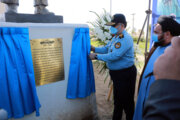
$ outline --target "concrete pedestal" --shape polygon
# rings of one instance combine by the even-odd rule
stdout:
[[[96,98],[95,94],[90,94],[92,95],[88,97],[83,99],[76,99],[74,100],[66,99],[66,92],[67,88],[68,76],[70,61],[71,51],[72,41],[74,33],[74,28],[81,27],[87,28],[88,26],[87,25],[73,24],[51,24],[29,23],[14,23],[0,22],[0,26],[3,27],[27,27],[29,28],[29,32],[30,40],[32,39],[47,38],[62,38],[63,40],[63,46],[64,64],[65,76],[65,80],[37,87],[37,92],[40,102],[42,106],[40,109],[40,117],[35,117],[35,113],[28,115],[23,118],[18,120],[92,120],[97,118]],[[10,119],[13,120],[15,119]]]
[[[5,14],[1,14],[0,19],[1,22],[8,22],[23,23],[29,23],[27,22],[34,23],[63,23],[63,16],[57,16],[53,14],[28,14],[12,13],[3,13]]]

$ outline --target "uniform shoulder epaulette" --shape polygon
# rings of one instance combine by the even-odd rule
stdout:
[[[119,36],[120,39],[124,38],[124,34],[121,33]]]

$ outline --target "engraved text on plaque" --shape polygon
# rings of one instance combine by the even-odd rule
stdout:
[[[52,39],[35,39],[31,40],[31,49],[33,61],[33,64],[34,68],[36,85],[42,85],[58,81],[63,80],[64,80],[64,69],[63,52],[62,43],[62,39],[58,38],[54,38]]]

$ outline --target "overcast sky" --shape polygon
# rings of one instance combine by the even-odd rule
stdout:
[[[110,0],[49,0],[49,5],[48,7],[49,11],[53,12],[57,15],[63,15],[64,19],[64,23],[87,23],[88,21],[92,21],[95,19],[95,15],[94,14],[89,12],[90,11],[94,11],[98,13],[102,13],[104,7],[109,13],[110,9]],[[137,29],[141,29],[142,26],[146,15],[144,11],[148,9],[148,0],[112,0],[112,14],[118,13],[122,13],[125,15],[128,22],[128,26],[132,27],[132,13],[135,13],[135,28]],[[33,0],[20,0],[20,5],[18,11],[21,13],[34,13]]]

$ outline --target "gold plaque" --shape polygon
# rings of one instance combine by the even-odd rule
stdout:
[[[48,84],[54,82],[61,81],[59,80],[64,80],[64,61],[63,56],[62,39],[60,38],[53,38],[51,39],[33,39],[29,42],[31,42],[31,48],[33,63],[33,67],[34,67],[36,86],[41,85]]]

